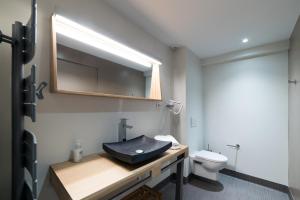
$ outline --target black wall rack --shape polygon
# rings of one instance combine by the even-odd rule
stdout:
[[[0,31],[0,43],[7,43],[11,45],[12,49],[12,56],[11,83],[12,91],[11,95],[12,99],[12,174],[12,189],[11,194],[13,200],[30,200],[37,199],[38,184],[37,177],[37,141],[35,135],[29,131],[24,129],[24,117],[26,116],[31,118],[32,122],[36,122],[36,100],[44,98],[43,93],[43,89],[47,86],[47,82],[42,82],[37,88],[36,83],[36,67],[34,64],[31,68],[31,73],[28,77],[24,77],[24,65],[30,62],[33,58],[35,54],[37,22],[37,4],[36,0],[31,0],[31,16],[27,24],[25,25],[17,21],[12,25],[12,35],[11,37],[4,34]],[[30,181],[24,179],[26,171],[31,176]]]

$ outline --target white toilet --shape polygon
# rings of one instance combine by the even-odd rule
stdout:
[[[212,180],[217,181],[218,179],[219,170],[223,169],[226,165],[228,158],[225,156],[217,153],[204,150],[200,150],[202,151],[197,151],[191,154],[190,157],[190,163],[192,171],[192,173],[198,176],[206,178]]]

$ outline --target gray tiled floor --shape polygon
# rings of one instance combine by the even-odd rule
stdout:
[[[183,186],[183,200],[289,200],[288,195],[279,191],[245,181],[226,175],[220,174],[220,184],[212,186],[212,185],[196,179],[192,179],[191,182]],[[160,190],[163,194],[163,200],[175,200],[175,184],[169,183]]]

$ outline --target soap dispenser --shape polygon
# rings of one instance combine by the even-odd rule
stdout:
[[[75,147],[72,151],[72,158],[73,162],[80,162],[83,156],[83,150],[81,144],[79,140],[77,140],[75,144]]]

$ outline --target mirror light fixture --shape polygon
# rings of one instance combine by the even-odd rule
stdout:
[[[144,54],[133,49],[108,37],[99,33],[98,33],[93,30],[83,26],[75,22],[60,15],[54,15],[55,22],[55,26],[56,32],[60,34],[73,39],[89,45],[109,53],[123,58],[146,67],[158,66],[161,65],[161,62]]]

